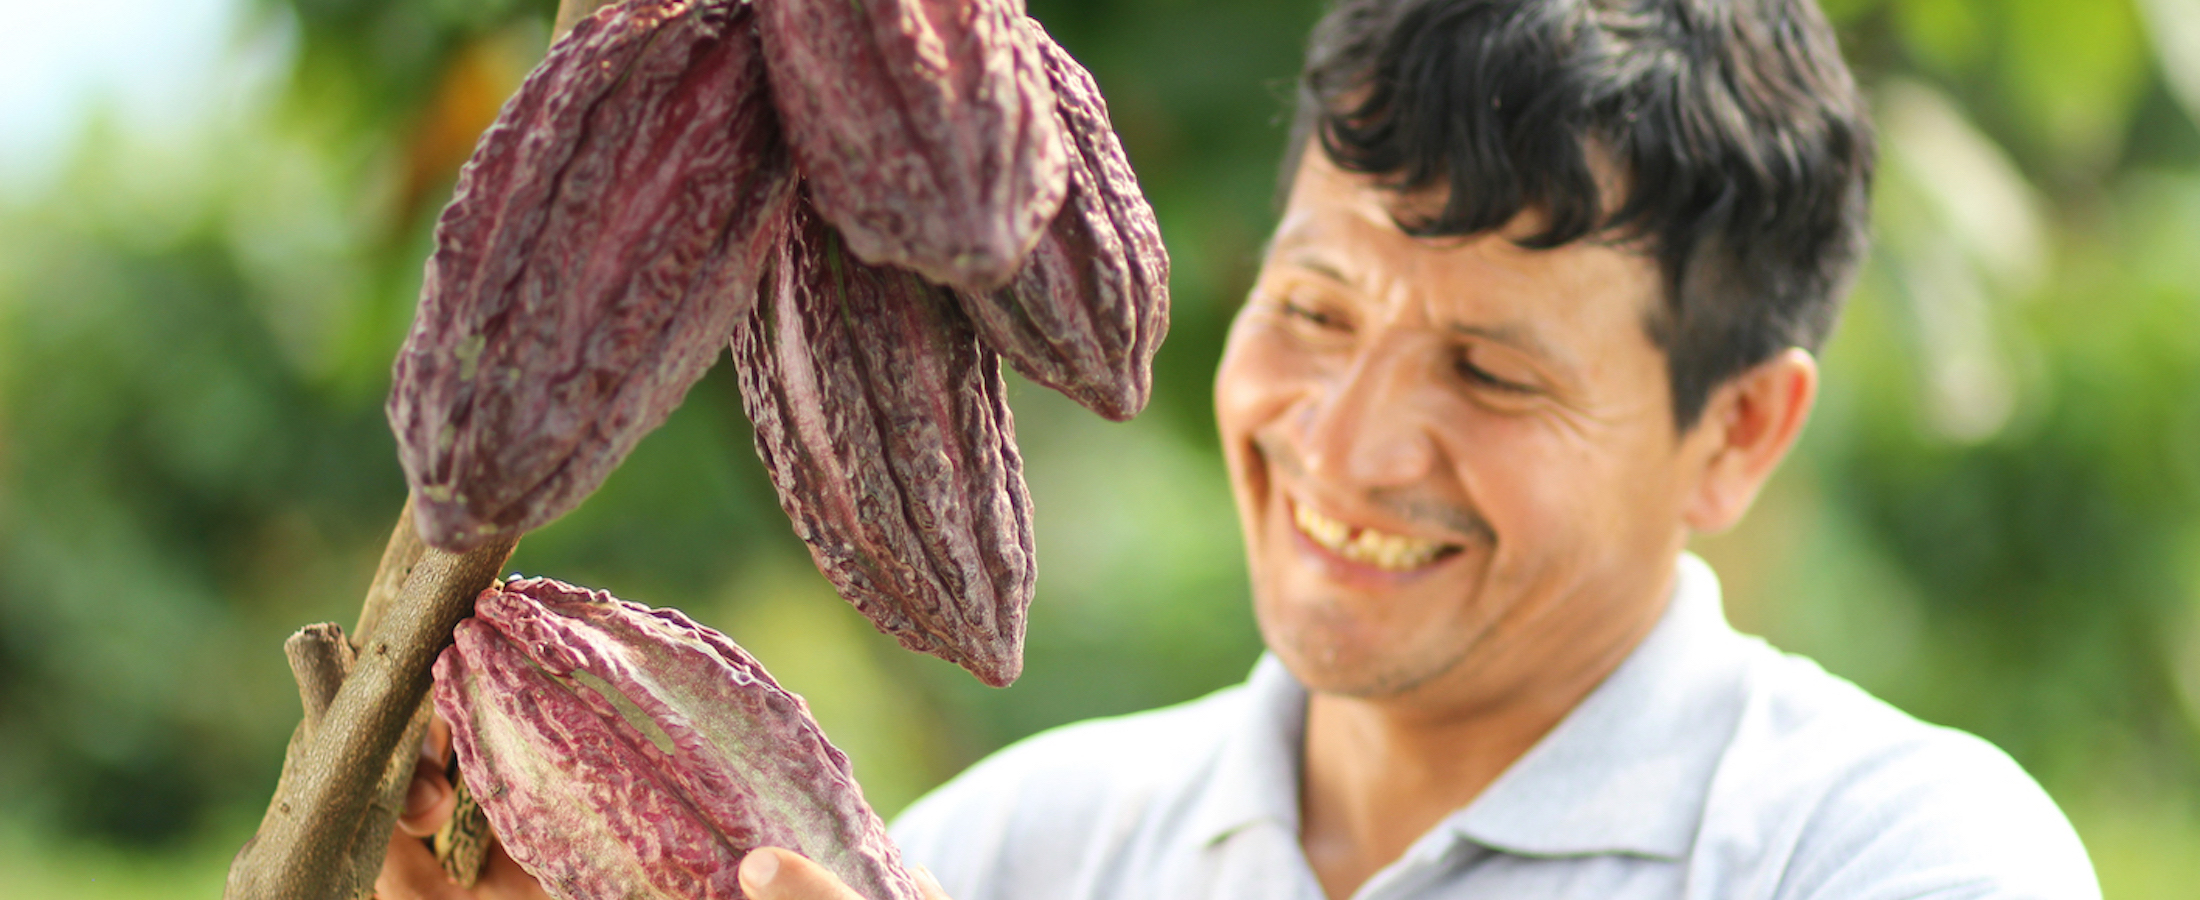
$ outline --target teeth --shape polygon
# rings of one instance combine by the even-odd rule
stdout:
[[[1315,542],[1349,560],[1387,570],[1400,571],[1418,568],[1432,562],[1445,548],[1444,543],[1381,532],[1371,529],[1358,529],[1294,503],[1293,514],[1297,527]]]

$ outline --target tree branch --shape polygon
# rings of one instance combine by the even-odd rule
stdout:
[[[432,680],[431,667],[458,622],[470,614],[475,597],[494,582],[517,542],[507,538],[459,555],[424,547],[391,607],[381,618],[299,755],[294,741],[292,776],[280,784],[260,829],[232,864],[226,898],[239,900],[350,900],[370,890],[412,770],[414,751],[430,715],[423,701]],[[301,694],[310,698],[315,689],[301,684]],[[400,527],[410,531],[409,517],[400,516]]]

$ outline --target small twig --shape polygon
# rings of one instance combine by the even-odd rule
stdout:
[[[285,642],[284,649],[300,692],[303,716],[286,749],[285,762],[267,822],[273,823],[293,814],[289,798],[297,796],[308,765],[306,756],[345,678],[356,661],[356,653],[338,624],[326,623],[304,627]],[[411,756],[401,750],[420,743],[431,718],[424,703],[422,711],[415,715],[397,744],[399,750],[380,776],[359,829],[362,835],[387,830],[401,812],[412,771]],[[381,854],[357,852],[352,852],[334,882],[343,897],[367,897],[381,865]],[[252,850],[259,840],[257,834],[238,858],[266,858]],[[271,831],[263,822],[263,834]]]
[[[289,814],[286,798],[294,794],[303,769],[305,754],[354,660],[352,648],[345,642],[341,628],[332,622],[306,626],[286,640],[284,648],[300,693],[303,714],[289,741],[276,792],[276,801],[271,803],[270,818],[278,811]],[[256,836],[240,854],[240,859],[251,853]]]
[[[307,742],[316,733],[328,707],[332,703],[356,657],[355,650],[346,641],[342,629],[333,622],[304,627],[285,642],[284,649],[300,692],[303,711],[300,733]]]
[[[225,896],[240,897],[256,874],[251,870],[252,862],[266,858],[259,849],[262,835],[270,832],[272,824],[293,814],[292,800],[303,777],[306,753],[356,656],[345,639],[341,627],[331,622],[305,626],[285,641],[284,650],[299,690],[303,714],[287,744],[279,781],[259,833],[248,839],[234,860]]]

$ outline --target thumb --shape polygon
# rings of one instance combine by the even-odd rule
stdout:
[[[742,891],[752,900],[864,900],[827,870],[797,853],[775,848],[758,848],[747,855],[740,864],[738,873]]]

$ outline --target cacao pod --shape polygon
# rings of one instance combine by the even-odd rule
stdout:
[[[1061,209],[1008,286],[992,292],[961,292],[958,297],[982,340],[1025,377],[1059,391],[1106,418],[1123,422],[1142,410],[1150,395],[1152,358],[1166,331],[1168,311],[1168,261],[1154,214],[1140,189],[1091,74],[1031,20],[1022,23],[1039,49],[1053,88],[1069,148],[1069,190]]]
[[[1066,154],[1049,84],[1016,0],[771,0],[757,5],[772,89],[791,147],[819,212],[838,228],[855,254],[869,263],[909,268],[937,282],[975,290],[991,290],[1006,282],[1058,209],[1066,189]]]
[[[865,803],[845,755],[828,743],[800,697],[784,690],[733,641],[671,609],[653,609],[547,579],[522,579],[485,592],[435,665],[434,702],[450,725],[462,775],[512,857],[559,900],[717,900],[742,897],[735,875],[741,857],[759,845],[791,848],[822,864],[871,900],[917,900],[919,891],[877,816]]]
[[[768,96],[750,7],[735,0],[630,0],[586,18],[558,43],[503,109],[460,174],[454,200],[440,217],[414,324],[396,361],[388,408],[424,540],[459,551],[548,522],[583,500],[648,431],[660,424],[720,352],[733,324],[752,308],[759,264],[781,228],[794,180]]]
[[[977,341],[949,290],[904,270],[865,264],[849,253],[832,228],[800,201],[768,270],[764,296],[733,339],[743,404],[754,426],[756,446],[798,536],[843,597],[904,646],[958,663],[989,684],[1006,685],[1020,673],[1025,616],[1036,579],[1030,508],[997,356]]]

